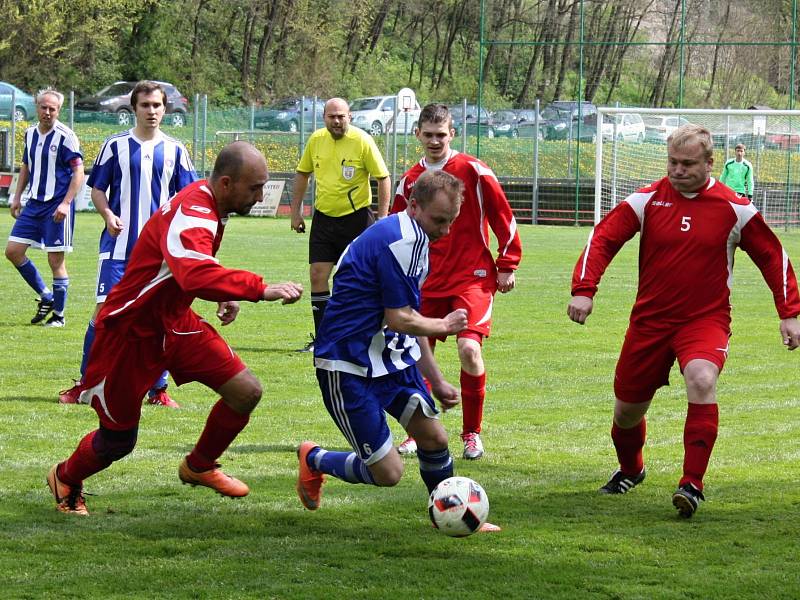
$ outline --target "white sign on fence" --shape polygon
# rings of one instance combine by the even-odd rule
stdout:
[[[277,213],[278,206],[282,197],[285,185],[285,180],[278,180],[274,181],[268,181],[263,187],[263,199],[254,205],[250,214],[256,216],[269,216],[274,217]]]

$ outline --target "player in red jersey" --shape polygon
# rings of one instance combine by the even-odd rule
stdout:
[[[460,378],[463,420],[461,437],[464,444],[464,459],[478,459],[484,454],[484,448],[480,438],[486,383],[486,377],[482,351],[483,339],[490,334],[493,301],[496,291],[506,293],[515,288],[515,272],[521,260],[522,250],[514,216],[504,193],[495,175],[487,165],[474,157],[451,149],[450,144],[455,134],[449,109],[443,104],[429,104],[421,111],[416,135],[424,150],[426,156],[405,174],[398,185],[392,212],[398,212],[405,209],[415,182],[427,170],[443,170],[464,182],[464,199],[461,211],[448,235],[430,245],[430,272],[422,288],[421,314],[439,319],[459,307],[468,310],[469,326],[457,335],[457,345],[461,368]],[[415,440],[409,438],[400,445],[401,454],[416,450]],[[490,227],[497,240],[498,249],[496,258],[491,251],[489,233]],[[435,339],[430,339],[431,349],[435,346]]]
[[[728,354],[730,331],[730,290],[735,247],[741,247],[757,265],[773,294],[783,342],[791,351],[800,345],[800,297],[793,268],[780,243],[751,202],[710,177],[713,161],[713,145],[709,131],[694,124],[678,128],[668,139],[667,176],[629,196],[595,227],[572,275],[572,297],[567,310],[569,318],[582,325],[589,316],[601,276],[619,249],[639,231],[640,236],[638,293],[616,369],[614,388],[616,399],[611,434],[620,467],[599,491],[611,494],[624,493],[643,481],[645,474],[642,452],[646,431],[645,415],[657,388],[668,384],[668,376],[673,362],[677,359],[686,384],[688,407],[684,433],[683,475],[671,500],[681,516],[691,517],[704,499],[703,480],[718,431],[716,384]]]
[[[197,444],[179,466],[179,477],[185,484],[207,486],[226,496],[239,497],[250,492],[246,484],[223,473],[216,461],[246,425],[261,396],[261,384],[212,327],[190,308],[195,297],[218,302],[217,316],[224,327],[234,321],[240,308],[236,300],[297,302],[302,294],[302,286],[295,283],[267,284],[253,272],[223,268],[216,258],[229,213],[247,214],[263,193],[268,174],[265,158],[252,145],[238,141],[225,147],[218,155],[211,178],[188,185],[150,218],[140,235],[123,278],[112,290],[98,315],[97,334],[81,389],[83,398],[99,415],[99,428],[84,437],[71,457],[51,468],[46,479],[61,512],[88,515],[82,493],[82,481],[130,453],[136,444],[142,396],[165,369],[169,369],[178,385],[192,381],[202,382],[222,396],[212,409]]]

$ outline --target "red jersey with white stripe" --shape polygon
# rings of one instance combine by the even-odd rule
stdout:
[[[730,314],[730,295],[735,248],[740,246],[751,258],[760,270],[773,295],[778,314],[783,319],[800,315],[800,298],[793,268],[780,242],[749,200],[711,178],[701,191],[687,195],[677,192],[666,177],[631,195],[610,212],[593,230],[586,247],[573,272],[572,294],[593,297],[604,271],[624,243],[640,232],[638,295],[631,314],[631,322],[664,325],[679,324],[713,314]]]
[[[471,287],[479,287],[496,292],[498,270],[508,272],[516,270],[521,259],[522,249],[515,219],[509,204],[500,184],[492,170],[483,162],[469,155],[452,150],[443,165],[429,165],[425,157],[407,172],[399,182],[391,212],[397,212],[405,210],[414,185],[419,176],[428,169],[440,169],[460,179],[464,184],[463,202],[460,213],[447,235],[429,245],[430,271],[421,291],[424,296],[439,297],[451,296]],[[489,227],[497,239],[498,251],[496,260],[490,248]]]
[[[218,214],[215,199],[208,183],[204,179],[187,186],[159,209],[146,223],[135,246],[123,278],[112,290],[102,308],[97,323],[105,327],[125,328],[132,337],[144,337],[158,335],[180,323],[183,318],[192,313],[190,306],[195,298],[213,301],[249,300],[255,302],[261,300],[266,285],[260,276],[245,270],[227,269],[214,257],[219,248],[227,219]]]

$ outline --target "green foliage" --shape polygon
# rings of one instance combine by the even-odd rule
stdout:
[[[44,482],[47,469],[67,456],[98,421],[90,407],[57,405],[57,394],[77,373],[85,325],[92,312],[99,216],[81,213],[77,219],[75,252],[68,257],[71,284],[66,329],[44,329],[26,324],[35,307],[30,291],[8,263],[0,271],[5,313],[0,325],[4,351],[0,356],[0,491],[0,561],[4,598],[444,598],[682,598],[737,599],[793,598],[800,587],[794,540],[800,539],[797,442],[800,431],[800,409],[794,377],[797,357],[781,347],[771,297],[756,269],[741,254],[735,268],[732,352],[719,384],[721,430],[706,479],[706,502],[691,521],[678,519],[669,500],[681,470],[685,391],[677,368],[671,374],[672,385],[659,391],[648,414],[647,481],[625,496],[608,498],[597,493],[616,463],[608,433],[613,403],[613,369],[635,292],[636,242],[628,243],[608,270],[590,320],[583,328],[565,318],[570,274],[588,230],[576,228],[519,227],[526,253],[513,293],[497,296],[492,337],[485,343],[488,391],[483,436],[488,455],[476,463],[460,460],[460,409],[443,414],[457,471],[484,484],[491,502],[491,519],[505,529],[500,533],[453,540],[435,532],[426,520],[426,495],[413,457],[405,460],[405,476],[394,489],[357,486],[329,480],[319,512],[304,511],[295,495],[296,445],[306,438],[342,451],[348,446],[323,407],[309,356],[291,351],[302,344],[312,325],[308,299],[294,306],[244,303],[238,321],[220,331],[264,384],[264,397],[245,430],[222,458],[224,469],[251,485],[251,495],[236,501],[178,483],[177,466],[198,436],[216,394],[196,383],[171,389],[182,409],[175,411],[145,406],[135,453],[87,481],[89,518],[58,514]],[[222,264],[263,272],[267,280],[307,280],[307,237],[291,233],[287,220],[233,218],[228,225],[220,256]],[[459,369],[453,343],[436,346],[446,378],[457,382]],[[782,236],[790,255],[800,256],[800,233]],[[213,304],[197,301],[194,309],[214,322]],[[6,211],[0,213],[0,236],[6,237],[12,221]],[[43,254],[31,251],[30,258],[43,267]],[[401,430],[392,422],[396,442]]]

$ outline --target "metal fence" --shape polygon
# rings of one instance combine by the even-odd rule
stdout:
[[[568,122],[568,126],[557,132],[550,125],[540,122],[537,102],[536,118],[513,131],[503,131],[464,119],[456,128],[467,135],[458,135],[451,144],[456,149],[477,155],[493,169],[503,184],[518,220],[523,223],[584,225],[592,223],[594,210],[597,130],[596,115],[586,121]],[[178,125],[166,117],[162,126],[165,132],[186,143],[199,174],[208,174],[220,149],[232,140],[241,139],[254,143],[267,157],[272,177],[287,180],[279,215],[287,211],[294,170],[310,132],[323,125],[313,112],[310,122],[301,122],[296,131],[279,131],[259,128],[259,115],[264,109],[257,106],[210,110],[206,96],[196,96],[191,111]],[[796,128],[792,120],[781,124],[783,135],[779,146],[765,152],[765,143],[751,145],[758,183],[756,206],[792,205],[800,192],[800,118]],[[105,138],[130,126],[120,124],[113,113],[89,113],[74,110],[74,95],[70,94],[60,119],[71,126],[80,140],[87,167],[94,161]],[[422,149],[412,133],[392,132],[375,137],[395,181],[422,156]],[[636,147],[646,151],[640,169],[643,183],[665,175],[666,145],[643,143]],[[19,167],[25,123],[0,123],[0,129],[8,128],[9,156],[16,156],[15,165]],[[773,225],[800,226],[796,210],[767,213]],[[718,167],[733,151],[732,137],[724,135],[718,142]],[[726,124],[736,130],[735,123],[722,121],[717,130],[724,133]],[[306,198],[306,207],[310,206],[314,191],[311,185]],[[617,141],[613,139],[607,147],[616,147]]]

